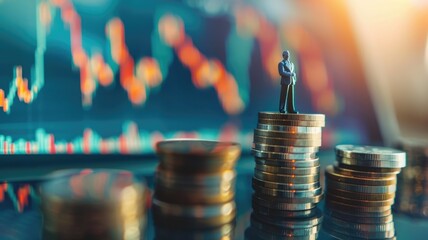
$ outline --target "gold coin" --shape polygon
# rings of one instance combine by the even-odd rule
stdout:
[[[327,198],[334,201],[343,203],[355,206],[374,207],[379,207],[392,206],[394,203],[394,198],[385,200],[378,201],[358,200],[347,198],[346,198],[342,196],[335,195],[329,192],[327,192],[326,197]]]
[[[213,141],[194,139],[177,139],[175,140],[168,140],[160,142],[156,145],[156,149],[162,168],[172,170],[178,172],[216,172],[228,169],[233,169],[235,163],[238,159],[242,150],[238,143]]]
[[[375,186],[391,185],[396,184],[396,177],[394,176],[390,177],[378,178],[375,179],[371,178],[364,178],[351,176],[347,175],[343,175],[334,171],[336,170],[331,165],[326,167],[325,174],[326,178],[328,178],[334,180],[338,182],[354,184],[362,185]]]

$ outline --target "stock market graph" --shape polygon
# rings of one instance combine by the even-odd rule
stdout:
[[[23,184],[20,186],[16,188],[11,184],[6,182],[4,182],[0,184],[0,202],[9,201],[12,203],[14,209],[19,212],[22,212],[26,206],[30,203],[31,199],[29,198],[38,199],[38,197],[33,187],[29,184]]]
[[[345,112],[346,91],[352,92],[351,88],[338,84],[329,67],[321,42],[305,26],[294,18],[293,10],[298,7],[292,0],[265,4],[251,1],[153,1],[83,0],[1,0],[0,5],[0,129],[0,154],[70,154],[145,153],[152,152],[154,143],[162,139],[175,137],[217,139],[240,142],[244,148],[250,148],[257,111],[277,110],[279,92],[279,80],[276,63],[281,60],[282,49],[290,49],[298,67],[298,106],[305,112],[324,112],[331,120],[324,137],[327,146],[348,139],[357,142],[366,140],[367,127],[364,121],[339,116]],[[285,10],[278,15],[273,10],[276,6]]]

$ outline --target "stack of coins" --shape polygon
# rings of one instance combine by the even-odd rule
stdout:
[[[160,162],[156,172],[155,184],[155,191],[153,199],[153,216],[157,227],[182,229],[186,228],[197,229],[221,227],[233,221],[236,214],[236,206],[234,201],[236,173],[234,169],[235,164],[240,155],[241,150],[239,144],[235,143],[200,140],[187,140],[177,139],[157,143],[157,152]]]
[[[406,213],[418,217],[428,217],[428,141],[412,139],[409,139],[401,141],[400,148],[407,153],[407,165],[398,176],[398,184],[396,201],[394,205],[394,209],[400,212]]]
[[[143,184],[136,180],[130,172],[118,170],[86,170],[81,171],[77,170],[73,173],[69,171],[63,176],[57,176],[43,184],[40,189],[41,201],[41,208],[43,216],[43,239],[60,239],[65,240],[70,239],[104,239],[116,240],[127,239],[143,239],[146,219],[145,215],[146,190]]]
[[[258,116],[258,125],[254,132],[254,139],[252,153],[255,158],[256,163],[252,186],[254,190],[253,199],[253,219],[256,223],[258,219],[265,223],[270,223],[272,228],[279,227],[275,222],[282,221],[302,221],[310,224],[303,226],[308,229],[317,229],[322,218],[315,213],[316,204],[322,200],[323,196],[322,190],[319,180],[320,174],[320,164],[316,154],[321,144],[322,127],[325,126],[325,116],[321,114],[287,114],[268,112],[260,112]],[[299,230],[300,224],[296,229],[288,224],[288,229],[281,228],[277,230],[289,234],[295,230],[295,234],[308,232]],[[318,219],[315,221],[305,221],[309,219]],[[318,233],[313,231],[311,233]]]
[[[324,217],[324,228],[333,236],[340,239],[362,238],[371,239],[395,239],[395,232],[393,218],[391,211],[391,207],[394,202],[396,187],[396,176],[406,164],[406,156],[404,152],[389,148],[379,147],[344,145],[338,145],[336,148],[336,165],[327,167],[325,171],[326,183],[326,209]]]

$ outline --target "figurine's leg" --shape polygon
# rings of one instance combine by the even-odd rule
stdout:
[[[279,104],[279,111],[280,113],[284,113],[285,111],[284,112],[286,97],[288,86],[289,85],[281,85],[280,99]]]
[[[287,98],[287,106],[286,108],[288,113],[299,113],[295,110],[294,97],[294,84],[290,84],[288,85]]]

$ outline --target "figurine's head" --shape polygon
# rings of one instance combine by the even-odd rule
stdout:
[[[288,50],[284,50],[286,51],[283,51],[282,55],[284,60],[288,60],[290,55],[290,54]]]

